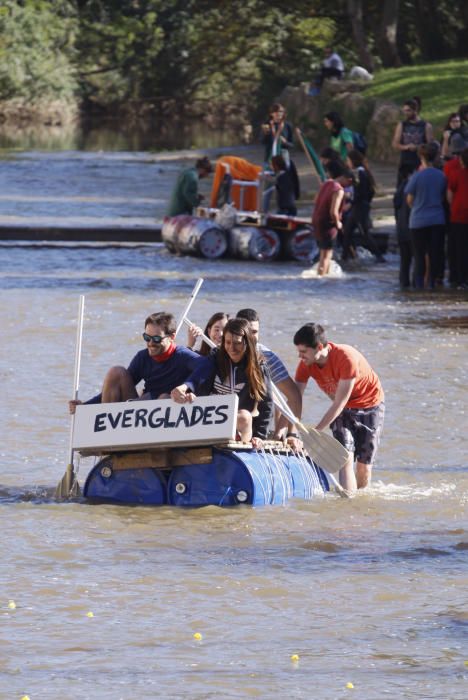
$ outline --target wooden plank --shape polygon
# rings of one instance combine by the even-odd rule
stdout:
[[[115,471],[139,468],[158,468],[165,469],[193,464],[208,464],[212,462],[212,448],[202,447],[204,448],[172,449],[167,449],[149,452],[138,452],[121,454],[112,456],[112,467]]]

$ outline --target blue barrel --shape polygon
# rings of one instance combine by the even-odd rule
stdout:
[[[247,504],[256,506],[284,504],[289,498],[296,497],[309,500],[329,489],[325,475],[309,459],[301,458],[291,453],[279,453],[267,451],[241,450],[232,451],[213,449],[213,462],[209,464],[194,464],[174,468],[168,481],[168,502],[173,505],[198,507],[207,505],[228,506]]]
[[[165,478],[159,470],[152,468],[138,468],[122,470],[113,470],[112,465],[112,457],[107,457],[96,464],[89,474],[82,493],[86,498],[96,501],[142,505],[163,505],[167,503],[167,488]]]

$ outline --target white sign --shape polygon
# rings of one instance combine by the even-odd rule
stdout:
[[[98,404],[77,405],[73,438],[73,449],[88,454],[117,451],[146,449],[150,447],[212,444],[229,441],[235,438],[238,404],[238,397],[234,394],[220,396],[216,395],[197,398],[194,403],[178,404],[171,400],[151,400]]]

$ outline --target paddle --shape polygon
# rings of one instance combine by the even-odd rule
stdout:
[[[341,497],[348,498],[350,497],[346,490],[341,486],[333,474],[334,471],[338,471],[348,458],[349,454],[341,444],[331,436],[327,434],[305,426],[293,415],[288,405],[274,385],[272,383],[274,403],[283,414],[300,430],[302,429],[301,439],[310,455],[327,473],[327,477]],[[200,337],[212,348],[217,348],[216,344],[203,332]],[[189,327],[194,324],[186,317],[187,309],[181,321]],[[325,464],[333,465],[330,471]],[[341,467],[336,465],[342,461]],[[314,437],[313,433],[316,433],[318,437]],[[320,455],[317,454],[320,449]]]
[[[69,459],[64,476],[58,485],[55,492],[55,496],[57,500],[63,500],[72,497],[78,497],[82,494],[74,470],[73,459],[74,453],[73,446],[73,439],[75,419],[75,414],[72,414],[70,426],[69,449]],[[79,386],[79,380],[81,356],[82,336],[83,328],[84,306],[85,297],[82,294],[79,299],[78,321],[76,338],[73,395],[74,400],[78,400]]]
[[[317,178],[321,185],[326,179],[326,175],[323,166],[314,149],[310,150],[299,128],[296,128],[296,134],[299,140],[307,158],[312,168],[314,174]],[[312,148],[311,143],[310,148]]]
[[[199,290],[204,282],[203,278],[199,278],[196,283],[192,292],[189,302],[188,302],[181,318],[176,328],[175,337],[177,336],[184,322],[189,311],[194,302]]]
[[[274,385],[272,384],[274,403],[290,422],[295,424],[301,435],[301,439],[313,460],[331,474],[335,473],[341,469],[349,458],[349,452],[332,436],[326,433],[319,431],[312,427],[307,427],[301,423],[299,419],[295,417],[284,398]],[[201,337],[210,347],[215,348],[215,343],[202,332]],[[188,326],[193,325],[185,314],[182,321]]]
[[[275,403],[286,418],[295,425],[298,430],[303,443],[313,460],[331,474],[338,472],[345,464],[349,458],[349,453],[343,445],[330,435],[324,432],[317,430],[311,426],[307,427],[294,415],[283,397],[273,384],[273,394]]]

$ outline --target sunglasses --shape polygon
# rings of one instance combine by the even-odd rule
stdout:
[[[150,335],[145,332],[143,332],[142,336],[144,340],[148,343],[152,341],[154,343],[160,345],[165,338],[170,337],[169,335],[159,336],[161,335]]]

